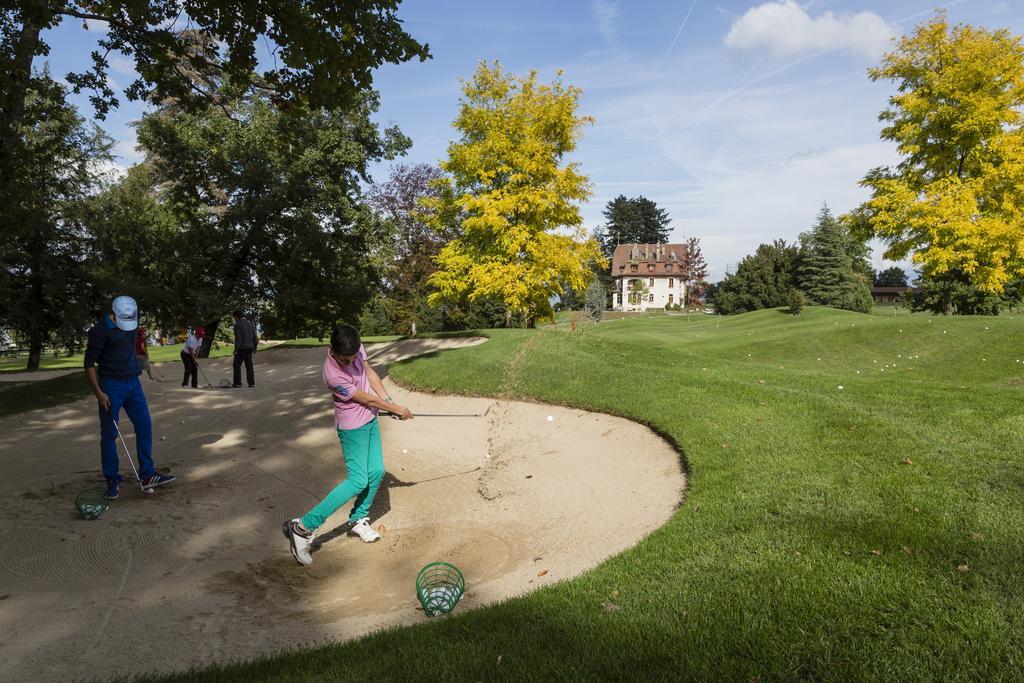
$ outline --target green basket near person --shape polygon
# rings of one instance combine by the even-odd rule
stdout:
[[[82,518],[89,520],[93,520],[97,519],[105,512],[109,505],[104,489],[100,488],[92,488],[82,492],[75,498],[75,506]]]
[[[425,613],[429,617],[445,615],[451,612],[464,594],[465,586],[464,579],[460,571],[452,565],[444,562],[436,562],[427,565],[419,573],[416,580],[416,588],[417,596]]]

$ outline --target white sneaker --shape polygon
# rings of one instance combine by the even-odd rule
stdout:
[[[369,523],[369,517],[358,520],[351,528],[350,531],[356,533],[364,543],[371,543],[379,540],[380,534],[371,527]]]
[[[301,524],[300,520],[297,518],[283,523],[282,528],[282,532],[289,541],[292,554],[297,562],[302,565],[307,566],[311,565],[313,561],[310,551],[313,541],[314,534],[304,528]]]

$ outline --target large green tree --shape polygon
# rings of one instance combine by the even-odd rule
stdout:
[[[620,195],[608,202],[603,212],[606,221],[601,230],[602,238],[602,251],[606,259],[611,259],[615,249],[620,244],[658,244],[667,243],[671,220],[667,211],[658,207],[655,202],[643,196],[628,198],[624,195]]]
[[[14,0],[0,4],[0,196],[9,196],[14,142],[26,112],[26,101],[34,59],[49,52],[44,33],[65,21],[102,23],[105,29],[89,57],[82,53],[80,62],[88,67],[66,76],[76,91],[88,91],[100,119],[119,102],[107,74],[111,56],[119,53],[131,58],[139,77],[124,90],[128,99],[174,99],[193,111],[218,100],[217,94],[206,89],[195,74],[217,72],[236,83],[251,85],[282,107],[312,109],[345,107],[359,101],[372,84],[372,71],[383,64],[429,58],[429,50],[406,33],[396,14],[399,0],[325,0],[313,2],[274,2],[265,0]],[[196,51],[190,34],[196,30],[211,37],[208,49]],[[273,44],[273,59],[259,63],[257,50]]]
[[[581,91],[556,79],[551,85],[538,83],[535,71],[522,78],[504,71],[499,64],[480,64],[472,79],[464,83],[459,115],[454,124],[462,137],[448,146],[448,159],[440,164],[447,176],[440,186],[440,197],[425,202],[435,224],[446,227],[455,215],[461,217],[461,235],[447,244],[437,256],[438,270],[429,279],[436,290],[431,296],[431,303],[496,297],[505,304],[509,324],[517,314],[528,325],[551,315],[551,299],[564,293],[566,287],[582,292],[593,277],[587,262],[601,258],[598,244],[585,236],[578,204],[590,195],[589,182],[574,162],[564,163],[564,158],[573,152],[589,118],[577,114]]]
[[[887,243],[886,258],[900,261],[909,255],[930,280],[957,270],[982,291],[999,294],[1007,283],[1024,274],[1024,50],[1020,38],[1005,30],[986,30],[967,25],[950,26],[942,13],[900,40],[895,50],[884,57],[881,65],[868,71],[872,80],[893,80],[898,90],[879,117],[885,124],[881,138],[895,142],[903,159],[894,167],[874,168],[861,183],[872,191],[871,199],[849,217],[854,225]],[[953,312],[953,288],[947,290],[944,313]]]
[[[800,250],[794,245],[787,245],[783,240],[777,240],[772,243],[760,245],[754,254],[743,258],[738,264],[736,272],[729,275],[715,287],[709,301],[721,312],[730,314],[788,305],[790,292],[796,285],[797,268]]]
[[[904,287],[908,286],[908,279],[906,273],[903,268],[894,266],[877,273],[874,277],[873,282],[875,287]]]
[[[855,270],[855,259],[850,252],[857,251],[851,247],[854,240],[844,225],[833,217],[828,207],[824,205],[818,216],[817,223],[811,231],[801,235],[801,256],[798,271],[798,286],[812,304],[869,313],[873,305],[869,287],[870,280],[863,273]]]
[[[368,165],[403,152],[410,143],[395,127],[381,132],[371,118],[377,106],[377,96],[370,92],[344,110],[320,109],[286,116],[263,97],[249,97],[230,103],[228,114],[218,105],[198,111],[162,110],[144,117],[137,132],[158,187],[160,200],[170,208],[180,226],[174,257],[164,259],[171,278],[188,286],[175,312],[179,322],[204,322],[208,329],[206,350],[222,317],[235,307],[260,312],[265,327],[279,334],[321,332],[339,319],[354,321],[378,282],[372,255],[382,224],[363,201],[361,187],[369,182]]]
[[[44,345],[72,345],[80,341],[90,321],[101,313],[103,293],[93,286],[89,275],[91,245],[79,219],[81,204],[101,183],[102,162],[109,161],[110,140],[97,128],[86,123],[66,100],[66,91],[45,72],[32,77],[25,100],[25,112],[11,152],[19,170],[2,202],[10,222],[0,254],[0,326],[15,330],[29,344],[28,369],[37,369]]]

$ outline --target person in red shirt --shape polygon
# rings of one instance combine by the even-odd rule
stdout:
[[[135,341],[135,352],[141,369],[145,369],[150,380],[157,381],[163,381],[158,377],[154,377],[152,366],[148,353],[146,338],[147,337],[145,329],[140,325],[137,329],[137,333]]]

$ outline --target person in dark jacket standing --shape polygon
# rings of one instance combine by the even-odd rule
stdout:
[[[101,454],[102,470],[107,482],[106,496],[110,499],[118,498],[120,481],[116,427],[122,407],[134,426],[141,484],[145,489],[174,482],[176,476],[157,474],[152,457],[152,423],[145,395],[139,378],[141,370],[135,351],[136,332],[138,312],[136,302],[129,296],[118,296],[112,303],[111,311],[89,330],[84,362],[85,374],[97,398],[101,430]]]
[[[241,366],[244,361],[246,368],[246,374],[248,385],[251,389],[255,384],[253,362],[253,356],[257,342],[256,330],[254,324],[245,318],[242,310],[234,310],[233,315],[235,320],[234,327],[233,387],[241,387]]]

